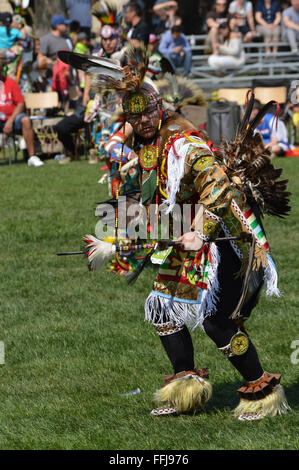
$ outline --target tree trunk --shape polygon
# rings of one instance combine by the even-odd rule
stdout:
[[[51,30],[50,22],[53,15],[57,14],[61,14],[66,17],[66,13],[65,0],[34,0],[34,2],[31,1],[30,4],[32,7],[34,19],[34,25],[35,33],[39,38],[44,35],[50,32]]]

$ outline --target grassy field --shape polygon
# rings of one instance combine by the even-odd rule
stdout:
[[[135,284],[128,288],[124,278],[111,274],[105,269],[101,272],[88,272],[85,261],[80,257],[57,257],[56,252],[80,249],[82,235],[94,232],[96,220],[93,211],[95,203],[106,198],[106,187],[97,183],[99,176],[98,167],[84,161],[61,165],[49,160],[42,168],[29,168],[24,164],[0,165],[1,208],[0,237],[1,268],[0,273],[0,339],[5,345],[5,363],[0,366],[0,449],[137,449],[173,450],[214,449],[299,449],[298,435],[299,413],[299,365],[291,362],[292,342],[299,339],[298,306],[299,159],[291,158],[276,160],[290,179],[293,211],[286,220],[266,219],[265,225],[280,273],[280,287],[284,294],[280,299],[268,299],[264,296],[247,324],[248,330],[258,350],[265,370],[282,374],[282,381],[293,412],[286,416],[248,423],[236,421],[231,412],[238,402],[236,391],[242,379],[201,330],[193,332],[197,367],[209,367],[214,394],[203,414],[173,418],[155,418],[150,415],[153,391],[161,385],[164,374],[172,371],[155,331],[144,320],[143,304],[151,286],[153,274],[151,270],[144,272]],[[120,396],[138,387],[142,393],[126,396]]]

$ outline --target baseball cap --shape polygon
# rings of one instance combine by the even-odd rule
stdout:
[[[149,37],[149,42],[150,44],[156,42],[157,40],[158,42],[160,38],[158,38],[160,37],[154,34],[150,34]]]
[[[51,20],[51,27],[55,27],[60,24],[64,24],[66,25],[70,23],[70,20],[66,20],[63,15],[57,14],[58,15],[54,15]]]
[[[12,14],[9,12],[1,12],[0,15],[0,21],[4,23],[5,24],[10,24],[12,21]]]
[[[88,37],[86,33],[84,32],[79,32],[77,36],[77,40],[79,41],[81,40],[88,39]]]

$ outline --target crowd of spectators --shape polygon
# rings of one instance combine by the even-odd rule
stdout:
[[[243,44],[257,40],[264,40],[266,44],[266,53],[277,52],[277,46],[270,45],[282,39],[289,42],[291,54],[298,53],[299,29],[299,0],[284,1],[272,0],[234,0],[196,1],[164,0],[131,0],[126,4],[123,17],[122,32],[108,25],[100,27],[98,31],[93,31],[91,8],[96,0],[66,0],[67,15],[56,14],[49,20],[49,32],[38,38],[33,38],[31,28],[26,25],[23,17],[6,12],[0,12],[0,53],[2,62],[11,63],[21,50],[33,50],[33,65],[42,78],[48,76],[51,89],[58,92],[61,109],[67,115],[71,108],[73,116],[56,127],[60,139],[70,154],[74,151],[71,133],[86,125],[85,112],[90,98],[89,87],[84,73],[75,71],[58,59],[58,50],[71,50],[85,54],[89,53],[106,57],[119,56],[123,47],[129,43],[136,45],[142,42],[149,46],[152,54],[150,61],[149,73],[154,80],[160,75],[159,62],[162,56],[167,58],[173,69],[185,77],[192,78],[192,48],[186,35],[204,34],[210,50],[208,63],[215,70],[238,68],[245,62]],[[28,141],[28,121],[20,119],[18,124],[14,111],[10,116],[0,113],[0,124],[3,133],[11,131],[12,116],[14,126]],[[78,99],[73,107],[70,91],[71,87],[76,87]],[[17,101],[13,104],[20,114],[25,110],[19,106],[21,93],[17,93]],[[33,156],[36,166],[41,165],[35,158],[33,146],[29,140],[29,157]],[[1,106],[5,106],[8,98],[3,95]],[[16,79],[15,70],[11,70],[11,78]]]

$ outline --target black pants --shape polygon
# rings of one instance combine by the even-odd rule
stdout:
[[[228,242],[224,242],[218,245],[220,257],[220,262],[218,268],[218,278],[220,287],[216,310],[215,314],[206,318],[203,323],[203,327],[207,335],[211,338],[218,348],[221,348],[228,345],[233,335],[239,330],[234,320],[229,318],[234,310],[239,300],[241,294],[243,281],[242,278],[236,278],[235,275],[240,269],[240,261]],[[194,367],[194,354],[192,340],[191,336],[186,326],[181,331],[167,336],[161,336],[161,341],[173,367],[175,373],[185,370],[192,370]],[[258,379],[263,373],[263,369],[261,365],[255,348],[250,340],[249,348],[245,354],[238,356],[234,356],[229,359],[232,364],[247,381],[252,381]],[[244,307],[247,318],[250,314],[250,311],[257,302],[252,300],[250,304]]]
[[[86,136],[87,140],[91,139],[90,138],[90,128],[89,124],[85,123],[83,114],[79,116],[77,114],[73,114],[64,118],[54,126],[54,131],[56,131],[59,139],[63,144],[66,150],[73,154],[74,154],[75,150],[75,143],[74,136],[77,131],[82,128],[85,128]]]

